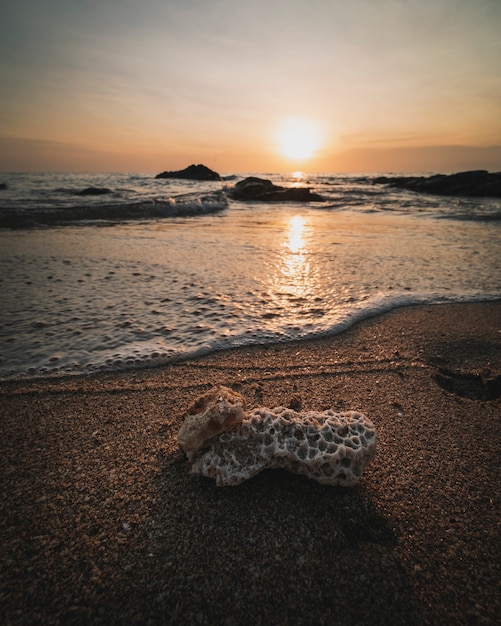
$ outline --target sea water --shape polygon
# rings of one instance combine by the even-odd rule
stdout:
[[[56,175],[3,174],[0,178],[8,187],[0,192],[0,218],[9,217],[0,232],[0,378],[51,376],[152,366],[230,347],[290,340],[340,332],[356,321],[396,307],[417,303],[460,302],[501,298],[501,200],[427,196],[374,184],[371,177],[259,175],[286,186],[306,185],[326,198],[324,203],[284,203],[236,202],[227,193],[242,176],[229,175],[221,182],[159,180],[148,174]],[[110,188],[110,193],[102,196],[75,196],[76,192],[90,186]]]

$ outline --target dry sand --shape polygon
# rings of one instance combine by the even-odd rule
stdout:
[[[501,307],[499,303],[408,307],[362,323],[338,336],[299,343],[233,350],[149,371],[0,385],[1,446],[0,461],[1,491],[0,529],[1,537],[0,620],[5,624],[350,624],[500,624],[500,439]],[[230,386],[247,396],[249,406],[286,404],[299,395],[304,409],[356,409],[366,412],[378,427],[378,452],[356,488],[329,488],[281,471],[267,471],[236,488],[217,488],[210,480],[193,476],[175,441],[185,408],[193,399],[216,383]]]

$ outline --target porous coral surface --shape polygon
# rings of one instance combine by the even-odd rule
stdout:
[[[267,408],[261,407],[245,413],[241,422],[229,426],[227,430],[200,442],[200,436],[196,436],[199,447],[194,453],[191,449],[189,457],[192,462],[192,473],[215,479],[218,486],[235,486],[248,479],[265,469],[278,468],[304,475],[323,484],[346,486],[353,486],[358,482],[365,466],[374,456],[376,448],[376,428],[364,414],[354,411],[339,413],[329,410],[321,412],[297,412],[287,407]],[[212,409],[220,416],[222,404],[216,400],[223,395],[213,391],[202,398],[209,396],[212,400],[202,402],[205,422],[209,421]],[[193,422],[196,417],[188,415],[187,420]]]

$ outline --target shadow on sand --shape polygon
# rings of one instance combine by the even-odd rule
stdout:
[[[183,454],[178,451],[166,459],[155,489],[158,493],[157,507],[153,511],[144,561],[116,586],[123,590],[122,605],[125,619],[146,623],[199,624],[336,624],[419,623],[418,612],[403,568],[393,551],[396,539],[388,522],[375,509],[363,485],[350,489],[327,487],[280,470],[266,471],[236,488],[217,488],[210,479],[191,476]],[[133,571],[142,571],[142,578],[137,578]]]

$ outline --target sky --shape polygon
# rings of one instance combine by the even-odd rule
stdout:
[[[476,169],[501,171],[501,0],[138,0],[3,0],[0,24],[0,171],[109,171],[158,172],[200,162],[220,172],[419,172]],[[309,150],[284,150],[284,143],[301,141],[293,135],[282,136],[297,118],[316,130]]]

